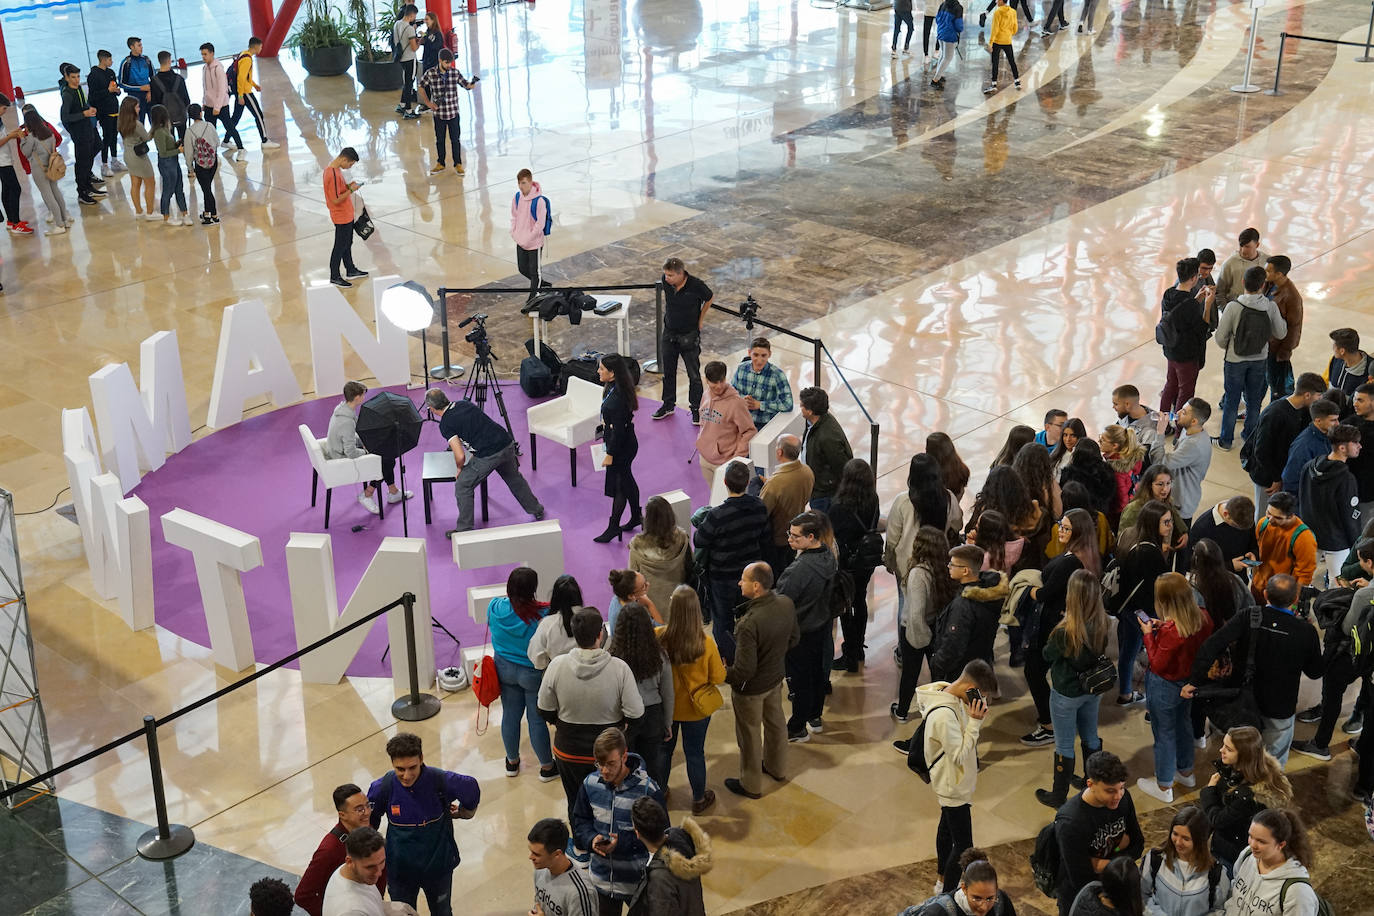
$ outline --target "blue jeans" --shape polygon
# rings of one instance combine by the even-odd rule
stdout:
[[[1295,389],[1295,381],[1291,361],[1285,360],[1276,360],[1271,351],[1266,358],[1266,379],[1272,401],[1291,395]]]
[[[453,875],[452,870],[444,870],[424,875],[418,884],[405,884],[388,873],[388,896],[392,901],[406,903],[413,907],[417,906],[420,890],[424,892],[431,916],[452,916],[451,888]]]
[[[541,766],[550,766],[553,761],[547,724],[539,714],[537,700],[544,671],[517,664],[495,655],[495,660],[501,691],[502,712],[501,733],[507,761],[519,760],[520,724],[522,711],[528,723],[530,742]]]
[[[170,212],[170,202],[174,194],[180,211],[184,213],[188,210],[184,188],[180,156],[158,158],[158,169],[161,181],[160,212],[165,218]]]
[[[672,737],[667,749],[669,770],[675,753],[680,731],[682,736],[687,776],[694,801],[701,801],[706,791],[706,765],[704,747],[710,720],[710,716],[696,721],[674,721],[672,725]],[[661,787],[666,793],[667,785]]]
[[[734,633],[734,608],[743,601],[737,579],[709,579],[710,610],[713,635],[723,660],[727,666],[733,664],[736,645]]]
[[[1191,717],[1191,701],[1180,696],[1182,683],[1165,679],[1152,672],[1147,672],[1147,709],[1150,714],[1154,743],[1154,763],[1155,779],[1160,785],[1169,786],[1173,784],[1176,772],[1192,772],[1194,759]]]
[[[1132,693],[1134,671],[1136,659],[1143,645],[1143,634],[1132,610],[1123,609],[1118,620],[1117,630],[1119,657],[1118,662],[1119,695],[1128,696]],[[1147,584],[1141,587],[1153,587]]]
[[[1267,751],[1278,760],[1281,766],[1286,768],[1294,732],[1295,716],[1290,716],[1284,719],[1275,719],[1261,716],[1262,723],[1261,734]]]
[[[1098,736],[1098,721],[1100,697],[1091,693],[1078,697],[1066,697],[1051,688],[1050,697],[1050,710],[1055,736],[1055,751],[1060,757],[1074,758],[1074,741],[1076,734],[1087,749],[1101,746]]]
[[[1224,362],[1224,392],[1222,400],[1222,418],[1218,440],[1221,445],[1230,446],[1234,439],[1234,428],[1242,395],[1248,408],[1242,434],[1247,440],[1254,433],[1260,414],[1266,387],[1266,365],[1264,360],[1248,360],[1239,362]]]

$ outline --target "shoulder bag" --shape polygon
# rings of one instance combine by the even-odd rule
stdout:
[[[65,176],[67,169],[64,158],[54,149],[50,155],[44,169],[44,173],[48,180],[54,182],[59,180]]]
[[[693,707],[702,717],[708,717],[720,709],[723,705],[723,697],[717,685],[708,682],[699,685],[691,691],[690,698]]]
[[[1262,722],[1255,698],[1253,687],[1255,676],[1255,655],[1262,622],[1263,613],[1261,607],[1250,607],[1249,612],[1249,643],[1247,649],[1244,675],[1240,687],[1206,687],[1199,690],[1197,697],[1208,702],[1207,715],[1218,729],[1224,732],[1236,727],[1245,726],[1261,728]]]

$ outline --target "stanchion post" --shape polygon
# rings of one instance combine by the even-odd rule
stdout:
[[[1274,84],[1272,90],[1265,90],[1265,94],[1273,96],[1277,96],[1282,94],[1279,88],[1286,40],[1288,33],[1280,32],[1280,46],[1276,66]]]
[[[1251,73],[1257,34],[1259,11],[1264,4],[1265,0],[1250,0],[1252,18],[1244,72],[1242,83],[1231,87],[1231,91],[1242,93],[1251,93],[1259,91],[1262,88],[1251,83]]]
[[[1374,2],[1371,2],[1371,14],[1369,26],[1367,30],[1367,34],[1364,54],[1360,57],[1354,59],[1358,62],[1369,62],[1374,61],[1374,56],[1371,56],[1371,43],[1374,42]]]
[[[878,461],[879,424],[875,423],[870,423],[870,466],[875,476],[877,475]]]
[[[653,359],[644,363],[641,367],[642,371],[658,372],[662,364],[662,357],[661,348],[663,325],[663,285],[661,280],[655,284],[655,355]]]
[[[144,833],[137,842],[137,851],[144,859],[163,860],[174,858],[188,851],[195,843],[194,833],[190,827],[169,823],[160,761],[155,718],[151,715],[143,717],[157,822],[157,827]]]
[[[440,287],[437,291],[441,323],[441,335],[442,365],[434,367],[425,367],[429,376],[436,379],[446,380],[462,376],[463,368],[452,364],[451,359],[447,297],[448,290]]]
[[[817,338],[813,345],[814,379],[813,384],[817,387],[823,387],[822,380],[823,344],[821,339]]]
[[[415,597],[413,593],[407,592],[401,596],[404,613],[406,640],[409,694],[395,701],[391,709],[394,717],[403,721],[420,721],[434,716],[440,711],[441,703],[434,695],[420,693],[418,678],[413,608]]]

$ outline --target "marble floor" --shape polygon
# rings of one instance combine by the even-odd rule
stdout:
[[[753,293],[769,320],[820,337],[881,432],[878,467],[885,502],[903,487],[906,462],[932,429],[950,432],[979,481],[1010,424],[1038,422],[1051,405],[1083,418],[1091,435],[1112,418],[1109,389],[1129,381],[1154,399],[1165,369],[1152,333],[1159,295],[1176,259],[1208,246],[1226,257],[1240,228],[1258,226],[1266,251],[1287,254],[1308,309],[1297,369],[1322,369],[1332,328],[1368,328],[1373,185],[1374,74],[1353,48],[1289,41],[1281,95],[1238,95],[1251,11],[1242,3],[1100,3],[1091,35],[1016,36],[1024,89],[982,94],[988,64],[972,14],[945,90],[930,89],[919,57],[888,58],[889,17],[791,0],[543,0],[499,7],[459,21],[460,62],[485,77],[463,106],[466,176],[425,174],[434,160],[429,124],[396,121],[392,96],[362,91],[350,78],[307,78],[289,57],[260,64],[268,119],[284,148],[220,164],[221,226],[177,229],[132,221],[127,178],[111,179],[109,199],[81,212],[70,234],[0,242],[0,484],[15,492],[38,669],[56,761],[69,758],[234,680],[203,648],[159,627],[132,633],[93,591],[75,526],[47,506],[67,502],[57,414],[90,403],[85,377],[109,361],[137,363],[139,341],[164,328],[178,333],[194,427],[203,422],[223,307],[247,296],[265,300],[304,390],[312,386],[303,290],[325,281],[331,235],[320,190],[321,168],[341,145],[355,145],[378,234],[355,249],[361,266],[446,287],[518,287],[505,216],[516,170],[530,166],[556,207],[547,273],[557,281],[586,285],[652,282],[665,256],[682,256],[728,306]],[[791,780],[750,803],[721,791],[736,762],[729,709],[719,712],[708,739],[709,776],[721,800],[701,822],[717,838],[718,866],[705,883],[710,912],[728,912],[880,870],[905,893],[849,901],[846,912],[885,912],[929,888],[917,864],[932,855],[936,802],[890,749],[894,582],[876,576],[867,669],[837,678],[823,736],[790,751]],[[297,873],[330,820],[331,788],[382,772],[393,690],[387,680],[351,678],[336,686],[308,685],[282,670],[169,727],[163,743],[171,816],[212,847]],[[561,809],[558,786],[503,778],[497,729],[476,735],[472,696],[459,692],[419,728],[432,762],[478,776],[485,790],[480,816],[460,826],[465,913],[524,913],[530,888],[523,838],[531,822]],[[1032,725],[1024,686],[1013,676],[986,729],[973,829],[978,843],[1020,850],[1046,819],[1030,792],[1048,777],[1049,754],[1015,742]],[[144,756],[135,745],[83,765],[58,780],[60,799],[145,824],[153,818]],[[1254,79],[1272,82],[1280,31],[1363,41],[1369,6],[1349,0],[1286,0],[1260,9]],[[1325,786],[1327,807],[1310,806],[1338,847],[1317,868],[1320,887],[1355,855],[1367,856],[1352,804],[1336,804],[1351,759],[1343,744],[1331,765],[1295,758],[1290,769]],[[1104,739],[1140,775],[1149,769],[1150,730],[1138,714],[1104,709]],[[493,344],[511,376],[529,329],[511,301],[491,298]],[[1215,452],[1203,499],[1250,489],[1234,453]],[[715,314],[704,329],[709,353],[737,357],[748,334],[736,319]],[[852,441],[863,444],[868,423],[828,363],[822,375]],[[594,323],[556,329],[554,345],[611,348],[610,332]],[[652,312],[635,309],[630,349],[642,359],[653,354]],[[776,358],[801,376],[810,351],[779,340]],[[1198,394],[1216,403],[1221,369],[1214,359],[1202,373]],[[688,802],[680,763],[671,780],[677,815]],[[367,283],[348,294],[364,317],[372,311]],[[475,302],[449,300],[453,318],[473,313]],[[236,486],[255,485],[247,459]],[[33,97],[53,120],[56,100]]]

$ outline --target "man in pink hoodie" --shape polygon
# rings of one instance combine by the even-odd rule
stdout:
[[[736,457],[748,457],[749,443],[757,432],[747,405],[736,389],[727,381],[727,367],[722,361],[710,361],[703,369],[706,382],[706,395],[701,406],[701,429],[696,443],[699,454],[700,469],[708,485],[713,483],[716,469]]]
[[[519,192],[512,201],[510,234],[517,246],[517,264],[519,272],[530,280],[530,298],[541,288],[553,285],[541,278],[540,262],[545,238],[544,228],[550,214],[548,198],[542,196],[540,185],[533,180],[532,173],[529,169],[521,169],[517,174]]]

